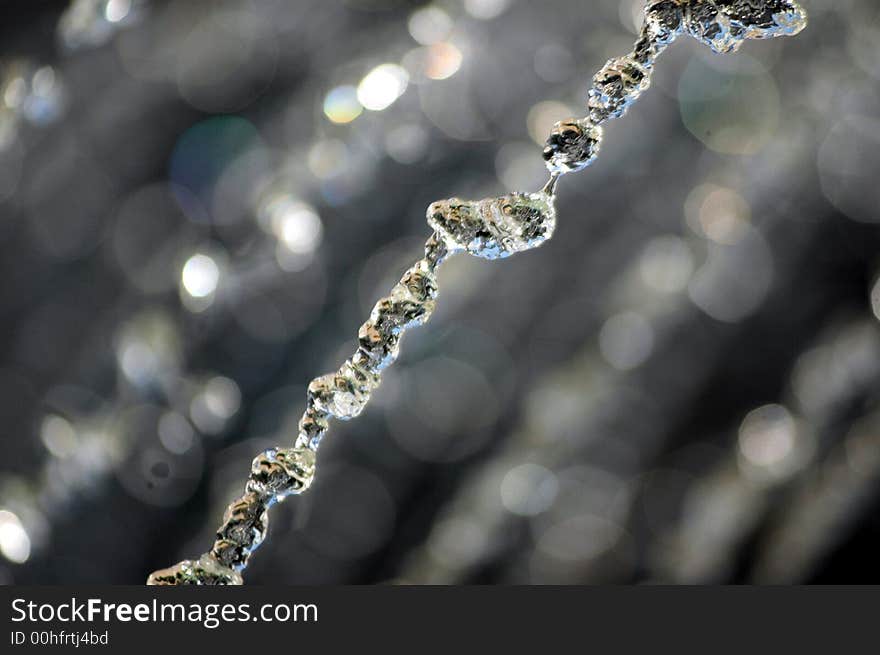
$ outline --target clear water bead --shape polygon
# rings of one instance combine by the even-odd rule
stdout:
[[[555,124],[547,140],[543,153],[548,168],[552,174],[561,174],[578,171],[590,165],[596,158],[600,148],[602,136],[602,128],[592,124],[587,120],[580,120],[570,119]]]
[[[247,488],[255,493],[281,501],[290,495],[303,493],[310,486],[315,474],[315,451],[308,448],[297,448],[287,449],[274,448],[264,451],[253,460]]]
[[[428,239],[425,246],[425,261],[432,270],[436,269],[451,253],[448,245],[444,240],[441,235],[435,232]]]
[[[646,5],[645,12],[645,30],[652,40],[661,46],[670,45],[681,33],[683,28],[684,14],[683,6],[685,2],[681,0],[653,0]]]
[[[633,53],[630,55],[636,62],[646,70],[650,70],[655,63],[656,59],[659,55],[667,46],[661,44],[654,39],[648,31],[647,27],[643,26],[639,37],[634,45]]]
[[[462,249],[473,255],[488,259],[504,258],[516,253],[538,247],[551,237],[555,229],[556,215],[552,197],[544,193],[525,194],[516,193],[502,197],[477,201],[467,201],[456,198],[434,203],[429,207],[427,214],[429,224],[442,236],[451,249]]]
[[[437,299],[438,289],[436,276],[432,267],[428,260],[424,259],[419,261],[408,270],[401,278],[400,284],[408,290],[412,298],[420,302],[425,302]]]
[[[378,371],[386,368],[394,362],[399,354],[400,338],[399,334],[382,330],[369,319],[361,327],[358,334],[360,353],[369,360],[371,369]]]
[[[224,516],[223,524],[216,533],[217,538],[211,552],[212,556],[223,565],[238,570],[244,568],[252,552],[257,549],[264,539],[268,526],[268,504],[270,500],[269,496],[249,490],[241,497],[228,506]]]
[[[168,568],[155,571],[147,578],[147,585],[156,586],[204,585],[243,585],[243,580],[240,573],[228,567],[224,566],[208,553],[197,560],[185,560]]]
[[[593,85],[589,92],[588,105],[592,122],[598,124],[612,118],[618,118],[625,114],[627,110],[650,85],[649,70],[638,63],[634,54],[626,56],[609,60],[593,79]]]
[[[296,443],[297,447],[304,447],[315,451],[319,446],[321,441],[329,428],[329,425],[326,414],[318,411],[314,406],[308,406],[299,422],[298,429],[299,431]]]
[[[791,0],[692,0],[685,9],[685,27],[690,34],[719,53],[727,53],[736,51],[746,39],[762,39],[795,35],[807,26],[807,14],[798,3]]]
[[[371,393],[379,384],[378,374],[355,364],[352,360],[348,360],[336,373],[326,375],[312,381],[308,390],[310,402],[319,410],[342,420],[350,420],[360,415],[367,403]]]
[[[398,355],[401,335],[407,328],[425,323],[434,311],[437,292],[437,283],[434,271],[438,260],[432,261],[429,256],[415,263],[403,276],[399,284],[395,286],[389,296],[378,301],[371,313],[369,320],[361,326],[359,333],[359,352],[351,359],[356,368],[377,373],[393,363]],[[429,243],[429,247],[437,252],[448,252],[448,247]]]
[[[686,11],[686,25],[689,33],[700,41],[712,48],[715,52],[722,53],[733,52],[740,47],[745,37],[745,31],[739,26],[732,22],[727,14],[723,12],[712,2],[695,1]]]
[[[632,59],[646,70],[650,70],[654,65],[657,58],[684,30],[684,6],[688,0],[652,0],[645,6],[645,20],[631,55]]]
[[[390,296],[378,300],[371,313],[370,323],[384,333],[399,334],[411,327],[424,324],[430,318],[435,306],[434,300],[419,300],[414,297],[406,286],[399,284],[392,289]]]

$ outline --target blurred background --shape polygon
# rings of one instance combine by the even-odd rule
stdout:
[[[639,22],[642,0],[237,1],[6,0],[0,30],[0,577],[3,583],[142,583],[150,571],[206,551],[226,504],[238,495],[254,455],[265,447],[293,442],[308,380],[340,365],[370,309],[421,251],[430,201],[538,189],[547,177],[539,151],[553,121],[583,114],[588,81],[606,59],[629,52]],[[659,60],[652,88],[624,119],[610,123],[598,163],[558,185],[559,230],[545,248],[498,263],[455,257],[441,271],[438,310],[429,326],[412,332],[367,412],[358,421],[333,427],[321,450],[313,489],[273,510],[269,537],[245,575],[248,583],[877,583],[880,522],[880,6],[873,0],[804,0],[812,23],[798,38],[748,43],[739,55],[719,56],[685,37]]]

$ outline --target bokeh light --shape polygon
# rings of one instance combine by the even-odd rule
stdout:
[[[0,553],[8,560],[16,564],[22,564],[28,560],[31,550],[31,543],[27,533],[18,518],[14,513],[4,510],[0,510]]]
[[[375,68],[363,78],[357,88],[357,100],[367,109],[373,111],[380,111],[386,109],[398,99],[406,90],[409,80],[409,76],[405,69],[396,64],[386,63]]]
[[[185,263],[181,272],[181,283],[183,291],[194,299],[202,299],[214,294],[217,289],[220,277],[220,270],[214,259],[205,254],[197,253],[190,257]]]
[[[408,23],[409,32],[416,41],[423,45],[431,45],[444,40],[451,33],[453,26],[453,21],[447,12],[435,5],[428,5],[413,12],[410,17]]]
[[[344,85],[332,89],[326,96],[324,100],[323,110],[328,119],[335,123],[343,124],[353,122],[363,111],[363,107],[358,99],[358,93],[355,87],[348,85]]]

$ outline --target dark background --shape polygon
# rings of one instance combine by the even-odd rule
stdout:
[[[739,54],[719,57],[685,37],[658,61],[652,88],[626,117],[609,125],[597,164],[559,183],[557,236],[541,250],[496,263],[456,257],[441,271],[438,310],[430,325],[413,333],[362,418],[332,430],[319,455],[317,481],[310,492],[273,510],[269,537],[245,575],[248,583],[717,583],[876,583],[880,465],[880,288],[877,284],[880,210],[880,10],[872,0],[805,2],[812,24],[797,38],[747,44]],[[421,252],[425,207],[433,200],[537,189],[546,179],[539,146],[553,121],[582,114],[588,80],[606,59],[631,49],[640,2],[449,0],[415,16],[424,2],[111,2],[4,2],[0,24],[0,492],[0,579],[8,583],[139,583],[151,570],[203,552],[259,449],[292,442],[308,379],[339,366],[371,306]],[[408,71],[406,91],[385,109],[346,115],[340,104],[372,69],[388,62]]]

